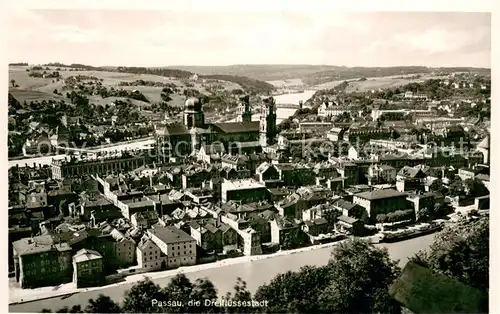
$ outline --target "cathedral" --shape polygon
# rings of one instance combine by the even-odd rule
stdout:
[[[159,162],[167,162],[169,157],[182,157],[199,151],[202,146],[209,147],[214,143],[222,143],[227,151],[239,150],[243,149],[246,151],[258,151],[269,145],[273,145],[276,139],[277,131],[276,103],[272,97],[264,98],[261,105],[261,116],[259,121],[252,121],[252,114],[250,106],[249,96],[242,96],[238,108],[238,115],[236,122],[214,123],[205,123],[205,117],[200,99],[196,98],[189,98],[185,101],[182,124],[177,124],[167,125],[156,130],[156,142],[159,152]]]

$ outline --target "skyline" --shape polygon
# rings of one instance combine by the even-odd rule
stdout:
[[[199,11],[93,10],[18,10],[9,15],[8,62],[25,62],[36,64],[53,62],[86,64],[96,66],[212,66],[260,64],[319,65],[383,67],[390,66],[466,67],[478,67],[491,68],[491,13],[441,12],[351,12],[321,13],[284,11],[280,12],[214,12],[204,13]]]

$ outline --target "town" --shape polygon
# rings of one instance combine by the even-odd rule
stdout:
[[[129,275],[157,272],[243,256],[263,255],[359,237],[375,242],[394,242],[439,231],[446,225],[488,214],[489,206],[491,77],[480,73],[451,71],[437,74],[425,80],[395,87],[353,91],[348,88],[358,81],[345,81],[333,88],[316,90],[311,98],[283,106],[266,88],[246,86],[228,93],[220,80],[183,73],[185,85],[150,81],[121,82],[114,88],[104,86],[96,71],[58,64],[23,66],[30,78],[50,80],[65,89],[53,91],[55,99],[23,102],[16,80],[12,79],[9,97],[9,156],[17,163],[9,169],[9,272],[11,289],[28,289],[69,284],[78,289],[107,285],[122,281]],[[153,86],[161,91],[159,103],[152,103],[138,90],[131,86]],[[149,141],[145,145],[119,151],[111,145],[122,142]],[[25,163],[25,159],[43,156],[51,161],[45,163]],[[291,109],[293,113],[285,117],[278,114],[279,106]],[[121,72],[141,70],[122,68]],[[96,104],[96,95],[103,98]]]

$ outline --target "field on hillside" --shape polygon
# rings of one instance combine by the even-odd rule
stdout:
[[[13,89],[9,89],[9,93],[11,93],[16,100],[18,100],[21,104],[25,101],[28,102],[32,101],[55,100],[61,100],[66,98],[52,93],[48,93],[36,90],[29,90]]]
[[[210,75],[217,74],[243,76],[263,81],[276,81],[300,78],[318,72],[332,70],[338,68],[334,66],[320,65],[232,65],[228,66],[182,66],[168,67],[188,71],[202,75]]]
[[[341,80],[348,80],[372,77],[384,77],[398,75],[424,73],[428,75],[435,73],[470,72],[481,73],[490,73],[491,69],[481,68],[456,67],[454,68],[430,68],[422,66],[369,67],[354,67],[319,65],[231,65],[229,66],[185,66],[167,67],[173,69],[179,69],[203,75],[209,75],[214,74],[244,76],[274,84],[284,84],[278,81],[296,80],[300,79],[306,86],[315,86],[325,83],[330,84],[334,81]]]
[[[266,82],[276,86],[274,87],[282,88],[292,86],[302,86],[304,85],[303,81],[299,78],[294,78],[296,79],[279,80],[269,81]]]
[[[349,80],[349,85],[346,90],[346,92],[364,92],[372,90],[384,89],[389,88],[394,88],[408,84],[414,82],[419,83],[431,79],[441,78],[442,76],[423,75],[419,78],[415,78],[414,75],[409,75],[405,77],[400,75],[395,76],[368,78],[364,81],[354,80]],[[314,89],[320,90],[323,89],[330,89],[340,84],[345,81],[333,81],[327,83],[321,84],[314,87]]]
[[[62,68],[58,71],[63,78],[57,82],[52,78],[40,78],[30,77],[26,66],[9,66],[9,83],[13,78],[19,87],[14,88],[10,83],[9,91],[13,93],[14,97],[20,101],[59,99],[65,98],[53,93],[55,89],[64,93],[69,90],[63,91],[64,79],[73,76],[92,76],[102,80],[103,86],[127,90],[137,90],[143,94],[152,103],[161,101],[161,93],[162,87],[146,86],[119,86],[120,82],[133,82],[139,80],[166,83],[174,84],[179,87],[181,91],[187,88],[199,90],[201,92],[207,92],[206,87],[212,84],[216,84],[221,85],[224,89],[229,91],[241,88],[238,84],[231,82],[221,81],[214,83],[205,83],[201,80],[184,82],[179,79],[172,79],[161,76],[145,74],[135,74],[101,71],[68,71]],[[122,98],[118,97],[109,97],[104,99],[99,96],[89,96],[90,102],[105,105]],[[172,101],[169,103],[174,106],[183,105],[184,101],[184,97],[180,95],[171,95]],[[139,101],[134,100],[133,102],[140,106],[149,106],[149,104]],[[57,67],[49,67],[48,73],[56,71]],[[185,83],[191,84],[194,86],[187,87]]]
[[[11,66],[9,69],[9,88],[13,88],[10,82],[13,78],[16,84],[20,86],[16,89],[33,90],[38,90],[47,86],[52,83],[53,78],[39,78],[29,77],[29,72],[25,71],[27,67],[15,66]]]

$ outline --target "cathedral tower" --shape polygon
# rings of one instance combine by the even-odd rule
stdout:
[[[238,107],[238,115],[236,119],[236,122],[251,122],[252,118],[252,114],[251,112],[249,96],[245,94],[245,96],[240,97],[240,103]]]
[[[277,121],[275,101],[273,97],[269,97],[264,99],[262,105],[260,120],[260,128],[259,130],[260,134],[259,138],[260,144],[263,147],[274,144],[275,139],[277,131],[276,128],[276,121]]]
[[[184,124],[188,129],[193,128],[203,128],[205,124],[204,117],[204,113],[202,109],[202,104],[200,99],[193,97],[186,99],[184,107]]]

